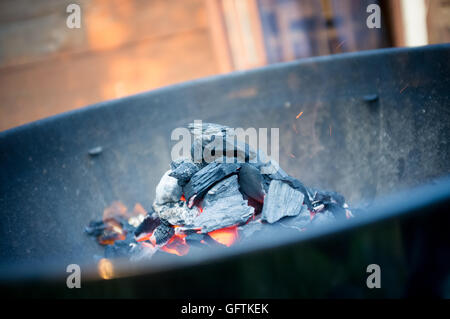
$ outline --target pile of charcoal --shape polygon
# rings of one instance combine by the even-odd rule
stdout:
[[[230,137],[234,137],[233,129],[222,125],[207,123],[202,123],[200,127],[196,124],[190,124],[188,128],[193,136],[193,141],[190,158],[181,158],[172,162],[169,169],[162,177],[156,188],[155,198],[151,210],[136,223],[136,215],[130,217],[123,214],[116,214],[100,221],[92,221],[86,229],[87,233],[96,237],[99,243],[106,246],[105,254],[107,258],[125,257],[135,261],[150,258],[157,252],[164,252],[181,256],[187,254],[192,247],[225,247],[243,242],[254,235],[280,231],[298,232],[353,216],[343,196],[335,192],[319,190],[307,187],[283,171],[275,161],[267,159],[263,152],[254,150],[247,144],[234,139],[230,146]],[[199,150],[203,154],[216,138],[225,146],[219,150],[209,150],[215,157],[211,160],[194,160],[194,153]]]

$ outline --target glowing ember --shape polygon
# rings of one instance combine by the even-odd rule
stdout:
[[[105,227],[101,235],[98,236],[98,242],[102,245],[112,245],[117,240],[124,240],[125,238],[125,234],[120,223],[114,219],[111,218],[104,221],[104,225]]]
[[[209,236],[219,243],[220,243],[228,247],[229,247],[234,243],[235,243],[238,238],[238,235],[237,226],[232,226],[230,227],[224,228],[216,230],[213,231],[208,233]]]
[[[193,162],[190,158],[184,158],[173,161],[170,165],[171,169],[164,174],[155,190],[155,199],[148,212],[140,203],[135,204],[131,211],[118,200],[103,210],[103,219],[91,221],[84,231],[95,237],[101,245],[113,245],[105,248],[105,254],[108,258],[129,256],[133,262],[150,258],[159,250],[179,256],[189,254],[190,244],[214,249],[222,245],[228,247],[244,241],[256,232],[266,234],[278,231],[304,231],[309,228],[343,217],[343,209],[347,219],[354,217],[343,196],[334,192],[318,190],[306,187],[302,182],[288,175],[282,170],[276,170],[277,174],[264,175],[263,168],[274,169],[279,165],[271,160],[266,163],[262,160],[266,157],[263,152],[254,150],[247,144],[239,141],[231,146],[234,152],[226,152],[226,157],[233,157],[236,161]],[[195,145],[205,145],[203,138],[212,141],[217,137],[234,136],[234,129],[211,123],[198,128],[195,124],[188,126],[195,139],[196,135],[191,130],[199,128],[203,139],[197,139]],[[101,259],[98,265],[99,275],[106,280],[114,276],[113,265],[109,259]],[[247,163],[247,159],[256,158],[258,166]],[[298,134],[296,121],[292,121],[292,129]],[[303,115],[302,111],[295,116],[297,120]],[[295,159],[297,155],[293,153],[288,153],[290,157]],[[329,124],[329,134],[332,135],[332,128]],[[241,163],[238,159],[245,159],[245,163]],[[279,222],[280,226],[272,225]]]
[[[179,256],[183,256],[187,254],[189,251],[189,246],[186,242],[185,237],[185,235],[178,235],[176,234],[168,241],[166,245],[160,249],[168,253],[174,254]]]
[[[303,111],[301,111],[296,117],[296,119],[299,119],[303,113]]]

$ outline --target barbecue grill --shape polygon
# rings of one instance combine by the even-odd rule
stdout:
[[[450,193],[450,44],[412,48],[396,48],[311,58],[187,82],[124,98],[108,101],[25,125],[0,133],[0,285],[2,293],[15,296],[35,296],[180,297],[355,297],[450,296],[450,236],[448,232]],[[267,238],[234,248],[182,257],[169,255],[154,262],[137,266],[124,262],[114,264],[114,278],[105,281],[99,274],[96,259],[104,249],[82,231],[89,220],[95,219],[110,203],[119,200],[129,207],[139,202],[144,208],[152,205],[155,187],[170,163],[171,131],[197,119],[237,127],[278,127],[280,134],[280,167],[308,185],[338,191],[346,196],[347,202],[366,207],[365,212],[356,218],[313,231]],[[78,263],[82,270],[82,289],[68,289],[66,285],[66,266]],[[383,283],[379,290],[366,287],[367,268],[371,264],[379,264]]]

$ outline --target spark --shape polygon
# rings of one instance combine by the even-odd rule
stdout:
[[[409,85],[408,84],[400,90],[400,94],[402,94],[405,89],[408,88]]]
[[[296,120],[297,118],[298,120],[303,113],[303,111],[302,111],[296,116]]]

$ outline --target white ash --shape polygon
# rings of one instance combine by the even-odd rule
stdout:
[[[155,200],[153,204],[153,208],[159,218],[166,220],[173,225],[182,225],[188,223],[192,223],[193,220],[199,213],[197,208],[189,209],[184,201],[179,200],[183,193],[182,187],[178,184],[178,180],[175,178],[168,175],[173,171],[169,170],[164,174],[156,188],[156,193]]]
[[[156,191],[154,204],[161,205],[168,203],[174,203],[179,201],[181,197],[183,192],[182,187],[178,185],[178,180],[175,178],[168,175],[173,171],[168,170],[162,177],[156,188]]]
[[[180,201],[176,203],[168,203],[161,205],[154,204],[153,207],[159,218],[163,219],[167,221],[173,225],[179,225],[192,224],[197,216],[200,212],[195,206],[191,209],[187,207],[186,202]]]

